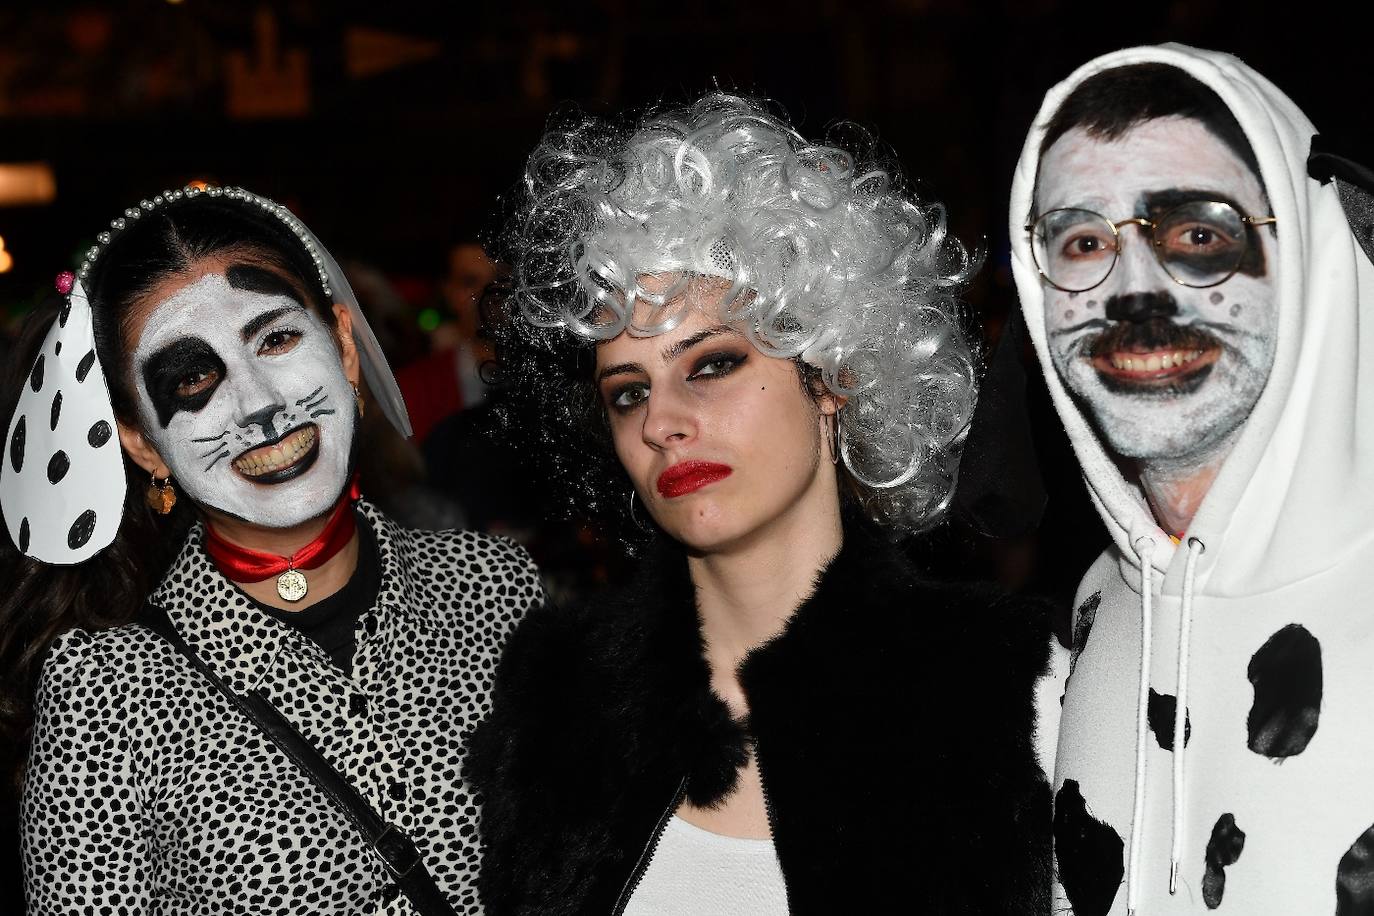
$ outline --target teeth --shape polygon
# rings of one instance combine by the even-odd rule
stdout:
[[[1200,350],[1180,351],[1136,357],[1119,354],[1112,355],[1109,360],[1115,369],[1126,371],[1139,371],[1150,372],[1182,366],[1198,358],[1204,352]]]
[[[235,467],[247,476],[254,477],[274,472],[290,466],[303,454],[307,453],[315,444],[316,434],[314,427],[308,427],[293,434],[288,438],[265,449],[260,448],[241,456],[234,460]]]

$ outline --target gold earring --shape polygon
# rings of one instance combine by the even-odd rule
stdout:
[[[359,385],[355,382],[350,382],[354,392],[358,416],[361,418],[365,413],[365,404],[360,392]]]
[[[151,482],[146,493],[146,500],[150,508],[162,516],[170,513],[177,500],[175,488],[170,484],[170,475],[159,482],[154,472],[151,476]]]

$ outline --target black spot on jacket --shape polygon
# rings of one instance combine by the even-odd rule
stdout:
[[[748,655],[740,670],[791,913],[1041,914],[1049,911],[1050,795],[1033,750],[1033,684],[1046,667],[1050,628],[1044,607],[984,590],[919,581],[894,550],[851,528],[844,547],[782,634]],[[702,805],[726,795],[746,754],[746,733],[711,691],[690,581],[682,553],[665,546],[646,559],[634,585],[576,609],[547,608],[526,618],[510,642],[498,673],[493,712],[475,735],[467,769],[484,798],[481,892],[488,914],[610,914],[626,902],[638,877],[638,862],[683,794]]]

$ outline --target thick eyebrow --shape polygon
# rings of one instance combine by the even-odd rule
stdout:
[[[1257,215],[1263,214],[1247,214],[1245,209],[1229,196],[1219,191],[1203,189],[1167,189],[1158,191],[1143,193],[1138,200],[1138,212],[1149,218],[1153,219],[1174,208],[1190,202],[1203,201],[1214,201],[1229,204],[1240,214]]]
[[[294,312],[304,312],[304,307],[298,304],[272,310],[260,314],[249,320],[243,327],[241,331],[242,339],[246,342],[250,341],[258,332],[286,314]]]
[[[618,375],[631,374],[646,374],[646,371],[641,364],[632,362],[627,362],[606,367],[597,374],[596,381],[598,385],[608,378]]]
[[[739,332],[731,326],[722,324],[707,328],[664,348],[661,352],[661,360],[666,363],[671,362],[693,347],[705,340],[724,334],[739,336]]]

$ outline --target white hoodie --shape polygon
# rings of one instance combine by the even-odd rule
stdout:
[[[1123,50],[1091,61],[1048,93],[1026,143],[1013,183],[1010,219],[1014,273],[1031,338],[1112,545],[1089,570],[1078,591],[1073,668],[1063,698],[1054,780],[1058,911],[1087,916],[1136,913],[1374,914],[1374,598],[1374,378],[1374,267],[1351,233],[1335,184],[1309,179],[1306,163],[1315,127],[1281,91],[1234,57],[1175,45]],[[1085,78],[1104,70],[1145,61],[1174,65],[1213,89],[1231,109],[1254,150],[1277,224],[1278,349],[1266,387],[1180,545],[1163,533],[1059,379],[1047,348],[1041,283],[1026,235],[1043,131],[1062,101]],[[1168,751],[1185,730],[1185,752]],[[1176,893],[1169,888],[1177,861]]]

